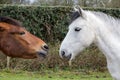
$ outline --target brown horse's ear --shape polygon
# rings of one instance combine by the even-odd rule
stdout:
[[[6,31],[4,30],[6,29],[0,26],[0,32]]]

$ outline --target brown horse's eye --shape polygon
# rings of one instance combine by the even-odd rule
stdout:
[[[10,34],[15,35],[15,34],[20,35],[24,35],[26,33],[24,32],[10,32]]]
[[[1,27],[0,28],[0,32],[6,31],[5,30],[5,29]]]
[[[14,32],[10,32],[10,34],[14,35],[16,33]]]
[[[23,35],[25,34],[25,32],[21,32],[18,34]]]

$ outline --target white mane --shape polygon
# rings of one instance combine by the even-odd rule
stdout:
[[[100,30],[100,32],[98,32],[97,38],[97,42],[96,44],[99,48],[104,54],[106,57],[107,61],[107,65],[108,69],[112,76],[115,80],[120,80],[120,72],[118,70],[120,67],[120,53],[119,55],[120,49],[120,19],[114,18],[106,14],[99,12],[95,12],[89,11],[91,12],[87,12],[90,13],[91,17],[90,15],[91,20],[94,19],[94,23],[93,21],[94,25],[99,29],[97,30]],[[99,21],[97,22],[97,19]],[[99,25],[98,23],[99,22],[100,22]],[[102,22],[102,24],[100,23]],[[96,23],[95,21],[96,20]]]
[[[120,36],[120,19],[115,18],[111,16],[101,12],[93,12],[91,11],[94,15],[100,19],[108,25],[108,26],[105,27],[111,28],[109,29],[115,34],[119,36]]]

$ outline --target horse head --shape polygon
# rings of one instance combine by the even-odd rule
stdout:
[[[40,56],[44,56],[44,57],[46,56],[48,51],[48,47],[46,43],[44,41],[37,37],[33,35],[24,28],[22,27],[21,23],[14,19],[7,17],[0,17],[0,50],[5,54],[8,56],[13,57],[24,58],[28,59],[37,58],[40,54]]]
[[[79,7],[77,6],[75,6],[74,9],[74,11],[71,18],[71,22],[68,28],[69,30],[66,36],[62,42],[60,47],[60,51],[59,51],[61,58],[68,58],[66,59],[71,60],[75,58],[75,56],[77,56],[82,50],[90,45],[93,41],[95,37],[94,32],[90,26],[89,20],[87,19],[89,19],[87,15],[86,11],[85,11]]]

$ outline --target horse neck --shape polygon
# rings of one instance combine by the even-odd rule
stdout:
[[[105,21],[107,22],[103,21],[105,20],[100,20],[99,18],[97,19],[94,18],[94,20],[97,25],[93,25],[94,29],[95,29],[94,32],[95,30],[95,35],[96,35],[94,43],[96,44],[106,57],[107,62],[107,66],[110,73],[115,80],[120,80],[120,76],[119,78],[120,73],[119,69],[120,67],[120,63],[119,65],[120,61],[120,48],[119,50],[120,46],[120,33],[118,32],[117,32],[119,29],[120,28],[119,24],[118,27],[119,27],[118,30],[116,29],[117,30],[113,29],[113,28],[112,26],[116,24],[111,23],[111,25],[110,27],[110,22]],[[118,26],[114,26],[114,28],[115,28]]]
[[[95,22],[96,24],[91,25],[94,29],[96,37],[95,36],[95,41],[94,42],[104,54],[107,58],[114,59],[119,59],[120,61],[120,54],[117,53],[120,52],[120,48],[119,50],[120,46],[120,39],[117,34],[111,31],[111,27],[108,26],[107,22],[105,22],[98,18],[94,16],[92,16],[90,17],[93,19],[89,20],[93,22],[93,20],[97,22]]]

